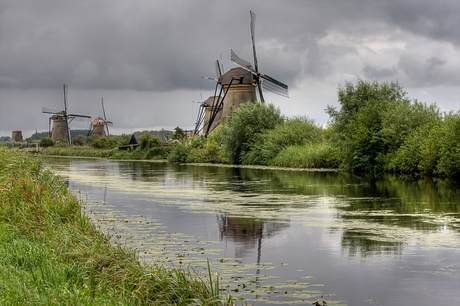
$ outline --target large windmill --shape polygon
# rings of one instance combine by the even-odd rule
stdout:
[[[255,23],[256,15],[250,10],[250,25],[252,44],[253,50],[254,66],[249,62],[237,56],[235,52],[231,49],[231,61],[237,65],[251,73],[253,76],[253,81],[255,86],[257,86],[260,99],[261,102],[265,102],[262,91],[262,87],[266,90],[268,90],[284,97],[288,97],[288,86],[285,84],[265,74],[260,73],[256,54],[255,41]]]
[[[109,130],[108,126],[113,126],[113,122],[112,121],[108,121],[106,115],[103,100],[103,98],[101,98],[103,114],[104,118],[100,117],[98,117],[91,122],[92,130],[91,128],[90,135],[97,135],[101,137],[110,137]]]
[[[53,123],[53,126],[51,134],[51,137],[54,142],[56,142],[60,139],[62,139],[70,144],[71,144],[71,139],[69,125],[72,121],[83,121],[85,122],[92,117],[91,116],[75,114],[69,114],[67,111],[67,85],[63,83],[64,99],[64,110],[58,111],[44,107],[42,109],[42,113],[53,114],[49,118],[49,128],[52,119]]]

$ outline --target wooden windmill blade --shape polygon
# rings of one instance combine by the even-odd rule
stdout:
[[[250,23],[251,37],[253,49],[254,66],[256,73],[255,79],[259,93],[260,98],[262,103],[265,103],[263,95],[262,90],[260,79],[259,77],[260,75],[258,67],[258,63],[256,54],[255,41],[255,23],[256,15],[251,10],[250,13]]]
[[[58,114],[59,112],[58,113],[55,109],[45,108],[47,107],[42,107],[42,113],[54,114]]]
[[[67,113],[67,84],[63,84],[64,100],[64,117],[66,122],[66,126],[68,137],[68,142],[70,146],[71,144],[71,137],[69,125],[69,120],[68,122],[69,117]]]
[[[262,80],[263,79],[262,83],[262,87],[265,89],[282,96],[289,98],[288,89],[288,85],[285,84],[267,75],[261,75]]]
[[[236,53],[231,49],[231,60],[237,65],[246,70],[250,72],[254,75],[254,80],[257,85],[260,98],[263,103],[265,102],[262,91],[262,87],[267,90],[277,94],[285,97],[289,97],[288,92],[288,86],[285,84],[267,75],[260,73],[258,63],[256,52],[255,41],[255,26],[256,14],[250,10],[250,28],[252,45],[253,49],[253,53],[254,67],[247,61],[236,55]]]
[[[216,60],[216,75],[217,79],[222,76],[222,72],[219,62],[219,60]]]
[[[235,63],[235,64],[248,71],[255,75],[257,74],[251,63],[245,60],[240,57],[231,49],[231,61]]]
[[[110,137],[108,125],[108,123],[105,111],[103,100],[103,98],[101,98],[102,107],[103,111],[104,118],[104,122],[107,132],[107,137]],[[112,125],[110,126],[113,126],[113,124],[111,121]]]
[[[72,120],[71,121],[88,122],[90,122],[91,116],[82,115],[72,114],[68,114],[68,118]]]

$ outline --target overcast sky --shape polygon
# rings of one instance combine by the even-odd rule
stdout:
[[[236,66],[230,61],[230,48],[247,61],[253,62],[250,32],[250,9],[256,13],[256,47],[260,71],[289,85],[289,99],[265,91],[265,100],[276,105],[287,116],[306,115],[320,123],[327,123],[328,117],[323,110],[329,105],[337,105],[337,85],[360,78],[367,80],[398,81],[411,97],[430,104],[435,103],[444,111],[459,110],[460,104],[460,1],[417,1],[413,0],[383,1],[290,1],[284,0],[246,1],[106,0],[91,1],[33,0],[0,0],[0,136],[11,136],[11,130],[22,130],[24,139],[36,131],[48,131],[48,117],[42,113],[42,107],[63,109],[62,83],[68,84],[68,112],[102,117],[101,96],[104,100],[107,117],[114,122],[113,133],[122,134],[137,130],[181,127],[190,130],[194,125],[199,106],[195,102],[204,101],[214,93],[215,83],[201,76],[216,78],[215,61],[222,57],[225,72]],[[77,129],[87,128],[89,124],[74,122],[70,128]]]

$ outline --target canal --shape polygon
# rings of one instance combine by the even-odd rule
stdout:
[[[378,178],[367,178],[334,171],[303,171],[280,169],[201,165],[182,165],[160,162],[116,161],[86,159],[46,158],[50,165],[84,201],[84,210],[105,233],[112,236],[113,241],[135,248],[140,258],[148,264],[161,263],[177,267],[192,268],[204,277],[208,277],[207,266],[209,261],[213,278],[220,277],[223,294],[232,294],[238,305],[302,305],[316,303],[331,305],[460,305],[460,186],[458,182],[439,180],[412,180],[389,176]]]

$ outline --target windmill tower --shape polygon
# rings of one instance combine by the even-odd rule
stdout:
[[[237,56],[235,52],[231,49],[231,61],[245,70],[250,73],[252,81],[252,85],[256,87],[258,92],[259,98],[262,103],[266,103],[263,96],[262,87],[266,90],[273,92],[284,97],[288,97],[288,86],[285,84],[265,74],[260,73],[256,54],[255,41],[255,23],[256,15],[250,10],[250,27],[252,43],[253,50],[254,66],[249,62]],[[247,82],[246,80],[243,82]],[[225,117],[225,111],[224,114]]]
[[[233,77],[229,78],[231,79],[228,85],[225,88],[220,81],[221,76],[222,78],[223,65],[222,70],[218,60],[216,62],[216,71],[218,79],[203,77],[202,78],[211,80],[216,81],[216,84],[214,96],[212,96],[202,103],[201,103],[198,115],[194,132],[195,135],[202,134],[206,137],[208,133],[215,129],[218,125],[222,123],[222,111],[224,106],[223,102],[233,81]],[[219,85],[221,85],[219,95],[217,92]]]
[[[12,141],[19,142],[23,142],[22,131],[20,130],[13,130],[12,133]]]
[[[221,123],[222,113],[222,106],[216,105],[215,105],[214,101],[219,98],[215,96],[211,96],[200,105],[204,108],[204,112],[203,131],[211,131],[217,126]]]
[[[228,91],[225,98],[225,103],[223,103],[221,124],[224,125],[232,115],[234,109],[238,108],[242,103],[252,102],[256,102],[257,100],[252,73],[242,68],[233,68],[219,78],[219,81],[225,90]]]
[[[53,121],[53,125],[51,133],[51,137],[54,142],[56,142],[62,139],[70,144],[71,144],[71,141],[69,125],[73,120],[78,121],[86,121],[92,117],[85,115],[71,114],[67,113],[67,85],[63,83],[64,99],[64,111],[58,111],[44,107],[42,109],[43,113],[53,114],[49,118],[49,125],[51,128],[51,121]]]
[[[91,122],[92,129],[91,131],[91,135],[96,135],[102,137],[110,137],[109,130],[108,126],[113,126],[113,122],[107,120],[103,101],[103,98],[101,98],[103,114],[104,118],[98,117]]]

